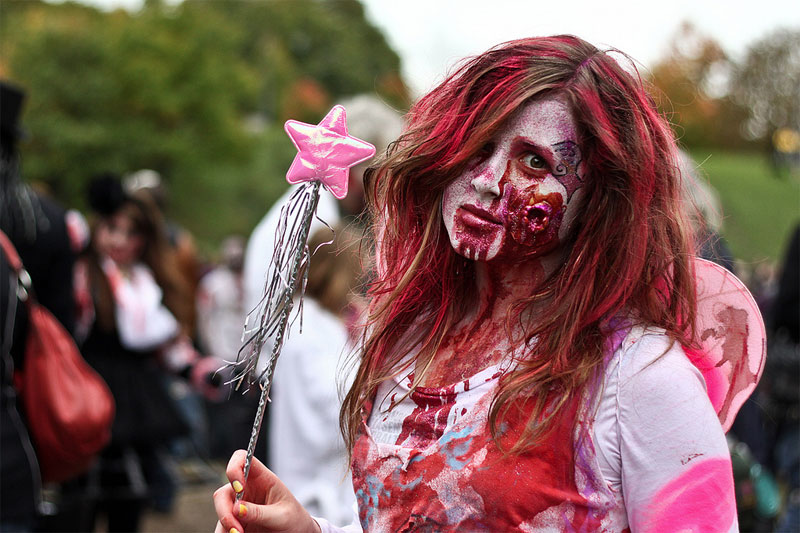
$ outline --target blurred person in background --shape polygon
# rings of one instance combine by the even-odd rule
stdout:
[[[73,257],[70,251],[63,211],[57,205],[33,192],[21,179],[18,143],[23,135],[19,121],[26,93],[18,86],[2,81],[0,85],[0,228],[9,238],[18,252],[33,281],[39,300],[67,327],[73,326],[71,281]],[[28,321],[24,302],[18,297],[16,276],[4,252],[0,251],[0,320],[2,352],[0,356],[0,467],[0,531],[32,531],[36,521],[37,507],[41,500],[41,483],[38,464],[13,379],[14,370],[23,368]]]
[[[800,532],[800,444],[800,365],[800,225],[796,225],[787,244],[768,327],[768,354],[762,389],[766,400],[770,430],[770,465],[786,490],[786,499],[775,530],[782,532]]]
[[[178,271],[182,275],[187,301],[186,306],[190,311],[186,322],[192,327],[188,333],[194,338],[196,323],[195,308],[194,304],[197,287],[200,277],[200,264],[194,238],[188,230],[167,216],[168,191],[161,175],[157,171],[149,169],[142,169],[126,175],[123,180],[124,189],[130,194],[149,195],[155,203],[161,213],[165,232],[169,244],[173,250]]]
[[[352,352],[357,343],[364,305],[358,291],[362,278],[360,251],[361,231],[341,223],[333,229],[321,228],[310,237],[308,245],[311,252],[317,250],[310,261],[307,284],[302,304],[302,331],[299,317],[293,322],[276,367],[271,399],[269,462],[271,469],[282,479],[304,507],[316,516],[325,516],[343,524],[351,519],[355,501],[346,450],[339,429],[340,391],[349,389],[351,378],[347,377],[337,384],[337,371],[343,368],[344,358]]]
[[[198,288],[196,301],[197,321],[197,337],[203,352],[217,355],[228,360],[234,360],[242,343],[242,334],[246,312],[243,299],[243,287],[242,274],[245,240],[242,236],[235,235],[224,238],[220,246],[220,263],[201,278]]]
[[[274,203],[250,234],[245,252],[243,271],[244,289],[244,300],[247,313],[251,313],[259,304],[262,298],[268,269],[274,250],[275,235],[282,207],[298,186],[292,186]],[[399,137],[403,124],[402,116],[374,95],[358,95],[342,102],[347,111],[347,126],[350,134],[373,144],[379,154],[386,150],[390,142]],[[342,220],[362,224],[366,222],[361,218],[365,205],[363,176],[367,165],[366,161],[349,169],[348,195],[342,200],[338,200],[328,191],[323,188],[320,193],[315,217],[310,228],[310,235],[326,225],[333,227]],[[268,450],[261,452],[263,444],[272,440],[264,437],[258,439],[257,456],[267,462]],[[268,420],[270,410],[268,406],[262,433],[270,427]],[[272,349],[268,341],[262,349],[262,353],[267,353]]]
[[[220,246],[220,262],[201,278],[197,292],[197,336],[202,352],[211,354],[219,360],[235,361],[241,345],[246,313],[242,273],[245,239],[237,234],[224,238]],[[243,442],[248,442],[259,396],[257,391],[232,391],[230,385],[219,385],[226,379],[219,373],[209,375],[216,386],[217,395],[207,397],[206,408],[208,420],[209,453],[212,458],[226,458]],[[263,456],[266,444],[259,441],[258,448],[259,454]],[[217,368],[223,366],[221,361]]]
[[[18,143],[23,135],[18,122],[25,96],[21,88],[6,82],[0,82],[0,114],[2,118],[2,173],[0,185],[0,227],[7,235],[17,250],[26,269],[31,276],[39,300],[70,332],[74,332],[75,318],[72,280],[75,255],[72,248],[67,222],[67,211],[50,198],[35,191],[22,180]]]
[[[26,270],[30,275],[37,300],[51,312],[71,334],[75,331],[75,306],[72,281],[76,249],[71,244],[72,231],[67,211],[46,195],[35,191],[23,181],[18,143],[25,137],[19,121],[26,95],[22,88],[3,80],[0,84],[0,204],[0,229],[7,235],[18,252]],[[42,495],[38,467],[33,446],[27,431],[24,409],[19,402],[13,382],[13,371],[24,369],[25,340],[27,336],[27,311],[23,301],[16,297],[16,284],[10,285],[7,257],[3,256],[0,297],[2,308],[2,329],[2,394],[0,404],[0,529],[13,531],[28,531],[42,520],[42,515],[51,510]]]
[[[262,296],[268,266],[272,258],[276,230],[281,209],[297,187],[293,186],[288,189],[273,205],[253,230],[248,240],[244,262],[244,276],[245,302],[248,313],[257,306]],[[403,125],[403,120],[400,114],[373,95],[359,95],[341,102],[347,112],[347,125],[349,133],[374,145],[379,155],[387,149],[390,143],[400,135]],[[368,163],[364,162],[349,169],[349,183],[347,196],[339,201],[328,191],[323,188],[320,193],[317,209],[317,216],[312,223],[310,234],[325,226],[317,218],[332,226],[337,224],[342,219],[351,222],[355,221],[362,225],[366,222],[359,217],[363,214],[365,205],[363,176]]]
[[[174,439],[188,433],[188,427],[166,385],[165,374],[169,372],[189,378],[198,356],[187,336],[192,329],[192,310],[187,307],[186,287],[167,239],[159,210],[149,196],[124,192],[118,176],[107,174],[93,178],[89,190],[89,202],[96,214],[91,231],[91,242],[76,268],[76,285],[80,311],[81,349],[86,359],[108,383],[116,402],[116,412],[110,445],[102,452],[99,469],[99,501],[94,513],[75,530],[93,531],[96,515],[106,515],[109,531],[137,531],[143,510],[150,504],[161,510],[169,510],[175,490],[174,476],[168,469],[167,445]],[[96,489],[87,481],[89,491]]]
[[[716,263],[725,268],[730,272],[736,274],[734,257],[722,234],[723,221],[721,204],[717,192],[701,175],[694,160],[684,150],[679,150],[678,163],[681,176],[681,189],[683,198],[689,207],[690,222],[695,235],[698,256]]]

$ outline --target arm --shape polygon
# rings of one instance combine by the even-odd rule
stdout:
[[[632,531],[690,531],[705,532],[738,530],[731,462],[724,434],[707,394],[702,376],[690,362],[677,344],[671,345],[664,335],[645,335],[620,359],[617,409],[623,497]]]

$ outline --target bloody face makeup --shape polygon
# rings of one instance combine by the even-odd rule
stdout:
[[[100,222],[97,229],[96,240],[96,245],[100,253],[109,257],[121,267],[130,266],[140,258],[144,247],[144,237],[135,227],[133,220],[123,213],[118,212]]]
[[[442,208],[444,223],[452,245],[458,253],[470,259],[484,261],[499,259],[518,261],[545,255],[557,249],[566,237],[579,203],[582,183],[581,153],[577,141],[576,127],[567,105],[557,98],[548,98],[527,104],[498,133],[469,164],[466,170],[445,189]]]

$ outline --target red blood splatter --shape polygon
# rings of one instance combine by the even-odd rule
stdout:
[[[365,530],[396,531],[514,531],[541,512],[566,503],[571,506],[571,519],[565,513],[554,526],[572,530],[593,531],[599,528],[604,511],[590,508],[588,501],[578,492],[575,482],[572,424],[571,416],[564,417],[544,442],[524,455],[509,455],[502,453],[490,436],[486,423],[486,405],[479,405],[473,413],[455,424],[446,434],[436,437],[435,432],[427,431],[431,439],[410,451],[408,461],[380,449],[364,430],[354,449],[353,478],[359,501],[359,513]],[[521,401],[507,419],[505,427],[512,428],[501,436],[501,441],[506,448],[518,438],[530,407]]]
[[[758,381],[758,375],[751,372],[748,366],[749,361],[747,343],[749,335],[749,316],[746,310],[727,306],[714,314],[720,327],[706,329],[701,334],[701,340],[705,341],[710,337],[722,340],[722,358],[716,363],[716,367],[721,367],[729,362],[730,366],[725,372],[731,381],[724,401],[718,410],[718,414],[721,420],[726,420],[732,401],[737,393]]]

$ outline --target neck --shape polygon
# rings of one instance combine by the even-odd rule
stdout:
[[[479,371],[501,361],[517,350],[523,341],[522,333],[509,318],[514,311],[513,305],[521,299],[531,295],[557,267],[561,258],[560,253],[558,257],[548,256],[544,258],[517,263],[498,261],[475,263],[476,283],[478,294],[477,304],[450,332],[435,355],[430,370],[421,381],[421,386],[442,386],[452,384],[473,375]]]
[[[547,256],[518,263],[514,263],[503,261],[475,262],[476,284],[479,300],[474,313],[465,319],[469,322],[480,322],[490,318],[505,318],[511,310],[514,303],[536,291],[549,275],[553,273],[563,259],[561,252],[556,252]]]

